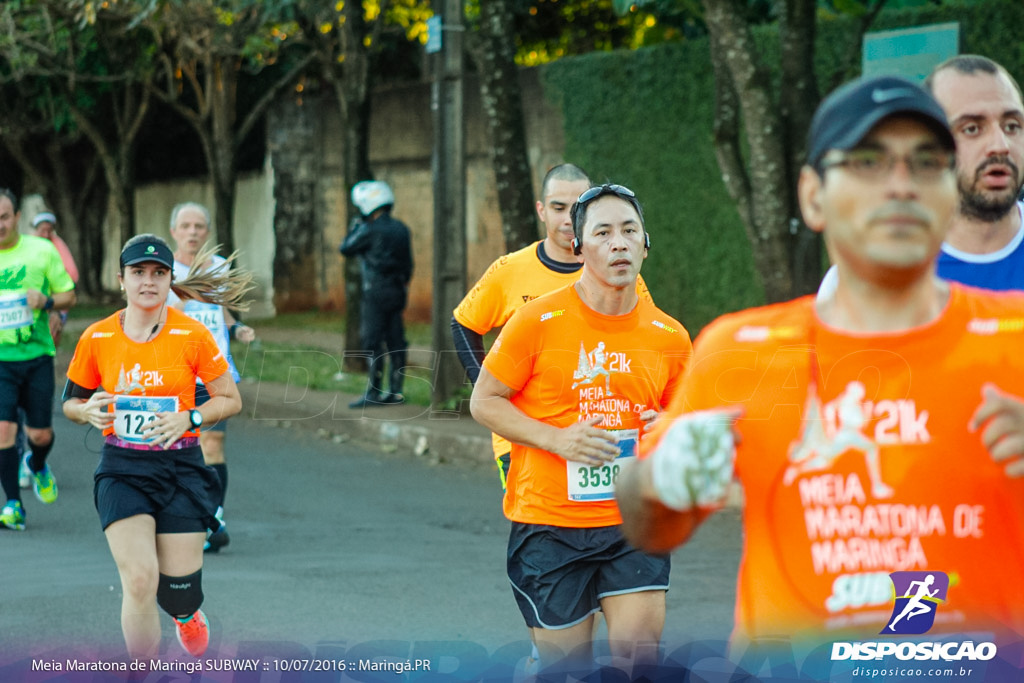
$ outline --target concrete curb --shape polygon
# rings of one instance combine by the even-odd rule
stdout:
[[[351,441],[387,452],[402,452],[429,459],[435,463],[464,463],[480,465],[493,463],[490,432],[478,424],[469,416],[454,412],[437,412],[423,406],[404,405],[349,409],[347,404],[358,397],[340,392],[319,391],[265,382],[243,382],[238,384],[243,400],[243,414],[250,419],[267,421],[283,427],[300,427],[337,443]]]

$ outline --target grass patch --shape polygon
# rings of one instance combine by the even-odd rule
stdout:
[[[68,310],[68,318],[75,320],[85,320],[91,323],[105,318],[124,307],[124,303],[121,302],[115,305],[105,304],[77,304]]]
[[[280,313],[272,318],[246,320],[257,330],[263,328],[303,330],[344,334],[347,322],[345,315],[336,312],[316,311],[305,312]],[[430,346],[431,340],[431,328],[429,324],[423,323],[406,323],[406,334],[410,344],[420,346]]]
[[[257,343],[248,346],[233,341],[232,352],[238,370],[243,379],[270,382],[327,391],[335,391],[362,396],[367,386],[367,374],[344,372],[341,376],[341,356],[323,351],[285,344]],[[407,402],[416,405],[429,406],[431,402],[432,370],[428,368],[408,367],[403,393]]]

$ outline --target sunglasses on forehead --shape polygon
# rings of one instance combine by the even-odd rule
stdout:
[[[588,189],[578,197],[577,203],[583,204],[606,194],[614,194],[627,199],[635,199],[635,193],[627,187],[616,184],[603,184]]]
[[[575,224],[576,217],[580,209],[590,202],[600,197],[608,195],[615,195],[625,200],[634,206],[640,214],[640,208],[634,192],[627,187],[616,184],[604,184],[592,187],[582,193],[570,209],[570,216]]]

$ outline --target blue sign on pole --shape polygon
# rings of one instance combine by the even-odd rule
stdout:
[[[900,75],[922,82],[934,66],[947,59],[959,54],[959,22],[952,22],[891,31],[868,33],[864,36],[862,54],[862,72],[865,76],[885,74]]]
[[[426,53],[429,54],[440,52],[442,48],[442,16],[436,15],[431,17],[427,21],[427,41],[425,47]]]

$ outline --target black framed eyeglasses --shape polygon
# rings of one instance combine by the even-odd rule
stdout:
[[[590,202],[603,196],[610,195],[615,195],[630,203],[637,211],[638,215],[642,216],[642,212],[638,201],[634,192],[626,186],[615,184],[604,184],[592,187],[582,193],[570,209],[570,216],[575,227],[576,222],[576,218],[580,210]]]
[[[821,162],[822,171],[837,167],[843,167],[852,174],[867,180],[881,180],[889,176],[898,161],[902,161],[906,166],[910,176],[920,182],[934,182],[940,179],[944,173],[955,167],[955,154],[951,151],[943,149],[922,149],[913,151],[906,155],[897,155],[888,150],[877,148],[861,148],[845,151],[833,150]]]

